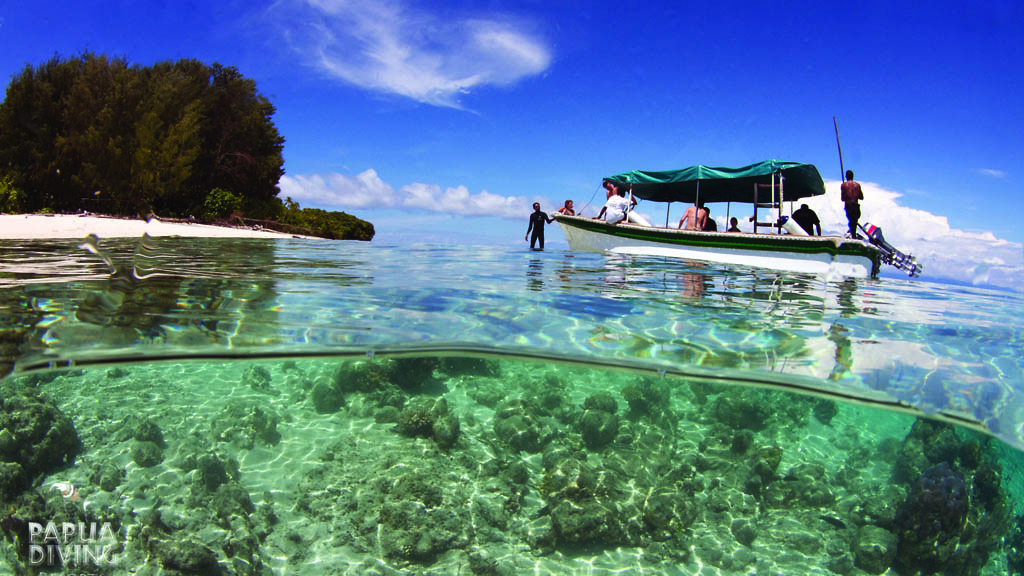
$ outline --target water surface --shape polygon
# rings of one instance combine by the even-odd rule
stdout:
[[[118,530],[117,558],[103,572],[190,570],[208,573],[521,573],[611,573],[633,570],[663,573],[893,573],[1006,574],[1015,567],[1024,436],[1020,294],[899,279],[824,281],[820,278],[651,257],[439,245],[396,246],[340,242],[148,238],[100,243],[92,252],[63,240],[0,244],[0,357],[9,401],[6,425],[13,433],[15,407],[50,405],[72,423],[82,446],[65,449],[64,464],[23,466],[22,479],[35,487],[5,491],[5,561],[12,567],[31,565],[22,521],[111,520]],[[77,487],[76,501],[64,496],[61,482]]]

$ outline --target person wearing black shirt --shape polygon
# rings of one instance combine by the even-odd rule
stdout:
[[[816,213],[809,208],[807,204],[802,204],[801,207],[792,214],[792,219],[806,231],[808,235],[821,235],[820,221]],[[816,233],[814,230],[816,227]]]
[[[705,215],[703,230],[706,231],[718,231],[716,221],[710,217],[710,209],[706,206],[703,208]]]
[[[531,250],[537,250],[536,245],[539,240],[539,250],[544,250],[544,227],[545,223],[550,223],[555,220],[549,218],[547,214],[541,211],[541,207],[539,203],[534,203],[533,206],[534,211],[530,216],[528,229],[524,240],[530,240]]]

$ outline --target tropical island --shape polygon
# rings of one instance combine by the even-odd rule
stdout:
[[[283,173],[283,139],[272,121],[275,108],[237,68],[185,59],[146,66],[130,65],[125,59],[87,53],[65,59],[55,56],[38,67],[27,65],[8,85],[5,98],[0,104],[0,213],[92,213],[139,218],[156,215],[163,219],[229,225],[243,225],[330,239],[372,240],[374,225],[349,214],[302,207],[290,198],[280,199],[278,183]]]

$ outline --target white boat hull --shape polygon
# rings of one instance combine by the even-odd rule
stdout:
[[[673,257],[836,277],[871,277],[877,275],[879,260],[877,248],[864,242],[837,237],[793,236],[787,235],[701,232],[637,226],[629,224],[611,225],[591,219],[558,215],[557,219],[567,239],[571,249],[585,251],[607,251],[625,254]]]

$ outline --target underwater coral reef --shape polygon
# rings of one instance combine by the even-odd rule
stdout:
[[[52,521],[110,524],[119,537],[103,574],[419,574],[618,573],[634,569],[679,574],[815,573],[973,576],[1020,572],[1024,562],[1024,530],[1008,486],[1007,457],[1020,457],[989,437],[938,422],[805,396],[735,385],[506,360],[428,357],[331,361],[130,366],[4,379],[0,404],[0,520],[4,543],[0,566],[17,574],[34,574],[27,525]],[[76,487],[77,500],[51,487],[59,480]]]

